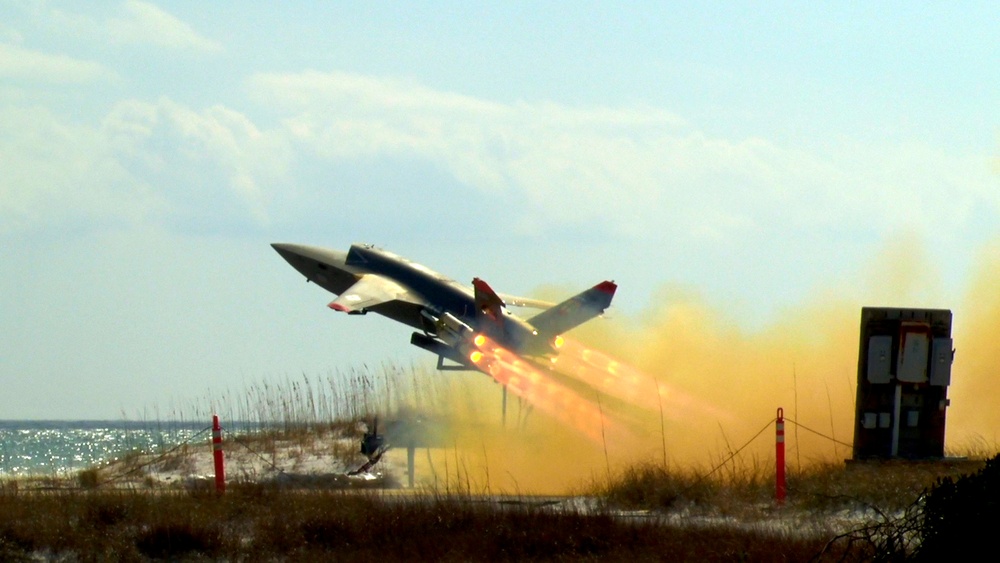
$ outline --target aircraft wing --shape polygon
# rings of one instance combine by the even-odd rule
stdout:
[[[341,293],[335,300],[327,305],[332,309],[348,313],[363,313],[371,309],[376,309],[381,305],[400,301],[417,305],[424,305],[424,300],[411,292],[405,287],[389,278],[376,274],[365,274],[355,283]]]
[[[610,305],[617,287],[613,281],[604,281],[587,290],[540,313],[527,321],[542,335],[558,335],[603,313]]]

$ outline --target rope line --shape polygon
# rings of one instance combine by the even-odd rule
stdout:
[[[851,448],[853,448],[853,444],[843,442],[834,438],[812,429],[807,427],[803,424],[799,423],[792,419],[786,417],[784,420],[790,422],[803,429],[816,435],[841,445]]]
[[[772,418],[756,433],[753,436],[710,471],[698,479],[696,483],[703,481],[721,469],[764,433],[771,424],[776,422],[777,418]],[[791,423],[809,432],[843,446],[848,447],[853,447],[853,444],[843,442],[834,438],[812,429],[792,419],[785,417],[783,420]]]
[[[706,479],[723,467],[730,461],[740,454],[742,450],[748,446],[762,434],[776,419],[772,418],[752,437],[729,456],[708,473],[704,475],[696,481],[696,484]]]
[[[248,451],[270,466],[272,470],[280,474],[285,474],[285,471],[268,459],[262,454],[251,448],[239,435],[233,435],[230,439],[234,442],[243,447]]]

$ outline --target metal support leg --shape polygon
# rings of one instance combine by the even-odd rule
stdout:
[[[506,427],[507,409],[507,386],[503,384],[502,389],[502,427],[504,428]]]
[[[414,486],[414,462],[415,448],[411,443],[407,448],[407,461],[408,483],[411,490]]]

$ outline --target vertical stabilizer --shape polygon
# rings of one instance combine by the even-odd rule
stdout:
[[[474,294],[477,318],[487,319],[498,325],[502,324],[504,303],[500,298],[486,282],[477,277],[473,279]]]

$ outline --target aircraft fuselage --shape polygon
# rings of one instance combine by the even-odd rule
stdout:
[[[472,289],[423,265],[372,245],[354,244],[346,253],[312,246],[276,243],[272,245],[278,253],[306,278],[338,296],[328,307],[349,314],[377,313],[423,331],[414,334],[410,343],[475,369],[481,368],[470,364],[467,357],[477,334],[484,334],[506,348],[519,354],[538,356],[554,353],[554,342],[561,332],[598,315],[609,305],[616,287],[613,282],[604,282],[566,301],[552,306],[528,322],[508,311],[502,299],[482,280],[474,279]]]

